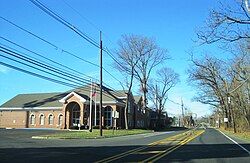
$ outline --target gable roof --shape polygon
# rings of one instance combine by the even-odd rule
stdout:
[[[11,99],[2,105],[0,108],[26,108],[43,107],[60,107],[63,105],[58,101],[67,95],[65,94],[67,93],[41,93],[39,94],[20,94]]]
[[[139,103],[140,100],[142,100],[142,96],[136,95],[135,94],[134,99],[136,104]]]
[[[76,93],[74,92],[72,92],[70,93],[63,98],[59,100],[60,103],[64,103],[70,98],[74,96],[78,98],[80,101],[81,102],[83,103],[87,101],[87,100]]]
[[[14,97],[2,105],[1,104],[0,109],[13,108],[49,108],[54,107],[61,108],[63,104],[59,102],[59,101],[72,95],[72,91],[80,97],[80,99],[84,99],[87,101],[91,100],[90,99],[90,84],[81,87],[64,92],[52,93],[45,93],[25,94],[20,94]],[[124,101],[123,97],[126,97],[126,93],[123,91],[115,91],[110,89],[106,87],[103,87],[103,103],[124,103]],[[100,88],[98,84],[96,86],[92,86],[93,92],[96,90],[96,95],[95,93],[97,103],[100,103]]]
[[[123,99],[124,101],[123,97],[126,97],[126,95],[125,91],[117,90],[119,91],[109,89],[109,88],[103,86],[102,89],[102,98],[103,102],[124,102]],[[79,94],[81,96],[83,95],[88,96],[88,101],[90,98],[90,84],[88,85],[71,90],[69,91]],[[99,84],[97,84],[92,86],[92,93],[96,92],[95,94],[96,102],[99,103],[100,101],[100,88]]]

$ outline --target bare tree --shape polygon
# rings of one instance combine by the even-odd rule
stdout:
[[[242,119],[242,122],[238,122],[238,128],[249,129],[250,127],[250,110],[249,106],[250,96],[250,51],[248,47],[248,43],[242,42],[238,44],[237,45],[232,52],[234,55],[234,59],[233,57],[231,64],[230,62],[231,68],[231,73],[235,76],[236,76],[234,81],[231,86],[230,91],[230,96],[232,99],[232,105],[235,115],[233,116],[239,116],[235,118],[238,120]]]
[[[229,108],[228,107],[228,99],[227,97],[228,91],[226,88],[226,82],[227,84],[230,78],[227,73],[227,64],[224,63],[226,62],[221,61],[216,58],[208,56],[206,56],[200,60],[194,60],[192,57],[192,65],[188,71],[189,75],[189,79],[190,83],[194,84],[198,89],[198,93],[194,99],[197,101],[202,103],[211,105],[215,107],[221,107],[223,111],[223,113],[225,117],[229,118],[230,112]]]
[[[226,127],[233,127],[235,133],[237,128],[244,129],[249,129],[250,125],[249,92],[250,85],[249,78],[250,78],[249,49],[245,47],[246,48],[237,51],[237,55],[229,61],[221,61],[216,58],[212,57],[205,56],[200,60],[196,60],[192,59],[192,65],[189,70],[189,79],[191,83],[195,84],[199,91],[195,99],[200,102],[211,105],[217,108],[216,112],[222,113],[222,116],[228,118],[229,122],[226,123]]]
[[[226,1],[221,2],[221,7],[210,11],[210,17],[206,20],[206,25],[197,31],[197,35],[200,44],[210,44],[220,42],[228,47],[225,49],[232,48],[234,52],[235,52],[231,62],[227,61],[224,71],[219,66],[212,71],[220,73],[216,75],[218,80],[207,80],[214,75],[211,74],[202,79],[196,78],[193,75],[190,79],[196,80],[197,84],[200,85],[199,90],[202,90],[196,99],[202,102],[212,104],[216,107],[222,108],[223,113],[229,118],[229,122],[232,122],[235,131],[236,133],[236,128],[245,126],[250,127],[249,102],[249,79],[250,81],[249,72],[249,63],[250,35],[249,31],[250,23],[250,19],[249,0],[235,0],[230,2]],[[194,64],[201,69],[206,69],[210,66],[210,71],[213,64],[207,65],[199,64],[193,61]],[[215,82],[219,87],[218,92],[215,92]],[[244,118],[245,123],[242,123],[238,120]],[[243,44],[245,48],[241,48]],[[221,84],[217,82],[221,80]],[[190,74],[192,74],[191,69]],[[248,125],[241,125],[246,124]]]
[[[164,67],[157,71],[156,74],[155,78],[150,81],[149,84],[149,93],[150,91],[149,99],[153,102],[155,106],[155,110],[157,113],[157,128],[161,127],[160,126],[160,120],[162,112],[164,109],[165,104],[168,98],[168,96],[167,94],[171,88],[172,88],[180,81],[179,78],[179,74],[175,73],[171,68]]]
[[[124,112],[125,125],[125,129],[128,129],[128,118],[127,114],[129,105],[131,108],[131,105],[129,104],[131,101],[132,90],[133,82],[135,74],[135,67],[137,64],[142,54],[138,53],[138,52],[135,45],[134,46],[135,39],[134,41],[135,38],[125,35],[124,35],[121,40],[118,41],[119,48],[120,49],[116,50],[117,62],[114,63],[115,67],[116,68],[125,76],[126,80],[126,85],[128,89],[126,101],[126,104]]]
[[[124,35],[120,41],[118,42],[119,46],[119,50],[116,51],[117,57],[118,62],[115,63],[117,69],[125,75],[129,82],[127,82],[128,89],[127,96],[126,105],[124,115],[125,113],[125,120],[126,128],[128,128],[127,111],[130,99],[131,91],[133,83],[133,79],[135,78],[140,81],[141,91],[143,94],[143,109],[146,110],[147,100],[147,82],[151,73],[152,69],[161,63],[165,60],[169,58],[167,55],[167,50],[159,47],[152,38],[149,38],[138,35]]]
[[[250,15],[249,8],[247,0],[235,0],[234,3],[231,0],[231,5],[227,4],[227,2],[225,1],[221,2],[221,7],[217,9],[214,9],[210,11],[210,15],[206,22],[205,26],[200,28],[197,32],[197,36],[201,44],[209,44],[214,43],[220,41],[224,41],[222,42],[227,43],[234,42],[240,40],[245,39],[249,40],[250,38],[249,30],[250,24]]]
[[[150,75],[153,69],[154,68],[158,65],[162,63],[166,60],[170,58],[167,54],[167,50],[159,47],[154,40],[154,39],[141,36],[137,35],[131,35],[130,37],[133,41],[132,43],[134,48],[139,56],[139,60],[135,67],[136,80],[137,79],[138,79],[140,83],[140,90],[143,94],[143,100],[144,106],[143,104],[143,109],[145,112],[147,105],[147,96],[148,88],[147,88]]]

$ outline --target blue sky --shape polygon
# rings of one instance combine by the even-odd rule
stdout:
[[[169,92],[169,98],[173,101],[180,103],[182,97],[185,107],[201,116],[211,113],[209,107],[196,102],[192,102],[192,98],[195,94],[195,88],[188,86],[186,82],[187,78],[186,70],[189,64],[188,60],[189,56],[187,52],[196,44],[191,39],[196,39],[195,30],[199,27],[203,26],[209,13],[209,9],[218,7],[218,2],[214,0],[131,0],[93,0],[89,1],[83,0],[39,0],[44,4],[97,42],[99,42],[99,31],[103,31],[103,44],[112,51],[118,47],[117,42],[123,34],[136,34],[154,38],[159,46],[163,48],[167,48],[172,59],[159,66],[167,66],[171,68],[180,75],[181,82]],[[45,56],[92,77],[99,78],[99,68],[67,55],[64,51],[68,51],[93,63],[99,64],[99,49],[93,46],[80,37],[70,29],[61,24],[38,8],[28,0],[6,0],[1,2],[0,9],[0,16],[45,39],[57,46],[57,48],[51,46],[13,26],[0,18],[0,36],[23,46],[29,49]],[[57,92],[69,90],[71,88],[40,79],[0,65],[0,105],[16,95],[26,93]],[[112,66],[113,61],[108,55],[104,53],[103,66],[119,80],[123,82],[123,77]],[[176,115],[181,113],[181,106],[175,104],[169,101],[166,105],[167,110],[170,115]],[[104,82],[116,89],[122,89],[116,80],[108,74],[104,72],[103,78]],[[195,47],[195,51],[214,51],[219,55],[221,53],[216,46],[207,46]],[[0,40],[1,45],[6,45],[31,55],[33,55],[1,39]],[[15,64],[1,57],[0,60],[10,64]]]

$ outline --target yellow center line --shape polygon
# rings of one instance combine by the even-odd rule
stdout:
[[[165,151],[159,151],[153,150],[155,151],[150,151],[140,152],[135,153],[137,154],[152,154],[163,153]]]
[[[179,146],[182,142],[183,141],[180,142],[174,146],[171,146],[171,147],[164,150],[162,152],[155,155],[144,160],[139,162],[140,163],[148,162],[153,159],[156,158],[158,158],[158,156],[162,155],[169,151],[170,151],[175,148],[177,147],[175,146]]]
[[[139,147],[122,153],[106,158],[95,162],[96,163],[107,162],[105,163],[120,159],[121,158],[122,158],[135,153],[151,147],[170,140],[170,141],[174,139],[175,140],[176,138],[180,138],[180,137],[189,135],[194,129],[187,131],[183,133],[170,137],[164,139],[148,144],[145,146]]]
[[[160,153],[154,156],[152,156],[152,157],[142,161],[143,162],[148,162],[152,163],[160,159],[165,156],[174,151],[180,147],[186,144],[203,133],[206,131],[203,130],[201,131],[197,131],[199,132],[193,135],[189,138],[185,139],[172,148],[170,148],[164,151],[164,153]],[[149,161],[150,160],[152,161]]]

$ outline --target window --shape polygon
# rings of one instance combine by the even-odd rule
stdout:
[[[78,107],[74,107],[72,113],[73,126],[77,126],[77,124],[80,124],[80,108]]]
[[[31,125],[35,125],[35,115],[33,113],[30,117],[30,123]]]
[[[63,115],[59,115],[58,120],[58,125],[61,126],[62,126]]]
[[[128,113],[131,113],[131,105],[129,100],[128,102],[128,107],[127,105],[128,109]]]
[[[50,113],[49,117],[48,121],[49,119],[49,125],[53,125],[54,116],[51,114]]]
[[[140,104],[136,105],[138,106],[138,111],[141,112],[142,112],[141,105]]]
[[[108,126],[112,126],[112,108],[109,106],[105,108],[104,117],[104,125],[110,127]]]
[[[42,114],[40,116],[40,125],[44,125],[45,116]]]

